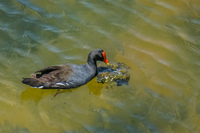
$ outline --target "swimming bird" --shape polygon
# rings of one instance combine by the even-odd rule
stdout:
[[[107,60],[105,51],[101,49],[96,49],[92,51],[91,51],[88,56],[87,63],[83,65],[68,64],[64,64],[60,65],[52,66],[39,70],[32,74],[31,73],[31,78],[23,78],[22,83],[26,84],[32,87],[38,88],[49,89],[66,89],[75,88],[85,84],[95,77],[97,74],[97,61],[102,61],[106,63],[107,64],[109,64],[108,60]]]

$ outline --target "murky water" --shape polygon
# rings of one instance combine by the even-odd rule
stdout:
[[[38,132],[58,133],[69,132],[116,132],[179,133],[200,132],[200,73],[199,69],[200,65],[200,0],[194,0],[168,1],[154,0],[150,1],[144,0],[108,0],[100,1],[84,0],[80,1],[74,0],[61,0],[57,1],[51,0],[1,0],[0,5],[0,99],[0,132],[14,132],[33,133]],[[106,84],[97,83],[96,77],[88,84],[72,90],[67,90],[53,98],[52,97],[56,92],[56,90],[44,90],[31,88],[21,83],[21,77],[27,77],[33,72],[39,69],[47,66],[67,63],[84,64],[90,51],[97,48],[101,48],[106,51],[109,62],[122,62],[129,66],[130,79],[128,87],[124,85],[119,87]]]

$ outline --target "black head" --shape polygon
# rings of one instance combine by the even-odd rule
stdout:
[[[105,63],[109,63],[106,57],[105,51],[101,49],[96,49],[91,52],[90,53],[88,57],[88,62],[93,61],[95,64],[96,62],[97,61],[104,61]]]

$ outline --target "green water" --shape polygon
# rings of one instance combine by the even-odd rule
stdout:
[[[196,0],[167,1],[155,0],[99,0],[95,1],[91,0],[61,0],[57,1],[51,0],[2,0],[0,3],[0,132],[7,133],[50,133],[103,132],[124,133],[128,132],[145,133],[200,133],[200,73],[199,69],[200,65],[200,1]],[[57,90],[44,90],[29,87],[21,83],[22,77],[27,77],[32,73],[40,69],[48,66],[68,63],[79,64],[85,64],[89,52],[97,48],[101,48],[106,51],[108,60],[114,63],[121,62],[129,66],[130,80],[128,86],[124,85],[119,87],[113,86],[109,84],[103,84],[97,83],[97,79],[95,78],[87,84],[76,89],[64,91],[52,99]]]

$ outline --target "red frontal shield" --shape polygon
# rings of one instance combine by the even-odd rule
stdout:
[[[102,54],[104,59],[103,61],[107,64],[110,62],[107,60],[105,51],[104,50]]]

